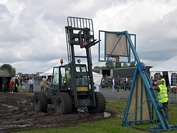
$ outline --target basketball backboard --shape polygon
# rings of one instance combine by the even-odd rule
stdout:
[[[127,40],[127,35],[126,37],[125,31],[121,32],[106,31],[100,30],[99,31],[99,40],[101,40],[98,45],[99,46],[98,50],[99,56],[99,61],[102,62],[106,62],[110,60],[112,60],[114,62],[129,63],[133,61],[135,61],[135,59],[132,52],[131,47],[132,45],[129,44],[130,41]],[[136,35],[134,34],[128,34],[130,39],[133,44],[136,50]]]

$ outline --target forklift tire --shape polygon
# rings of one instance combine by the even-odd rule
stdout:
[[[89,113],[93,114],[94,113],[102,113],[106,110],[105,109],[106,104],[105,99],[102,93],[98,92],[95,92],[96,106],[97,107],[88,107],[88,109]]]
[[[55,98],[54,103],[55,112],[61,114],[68,114],[72,113],[72,103],[71,98],[68,93],[64,92],[60,92]]]
[[[33,97],[33,107],[34,111],[39,112],[47,112],[47,98],[44,92],[35,92],[35,93]]]

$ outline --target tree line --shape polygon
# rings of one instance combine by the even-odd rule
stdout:
[[[95,66],[94,69],[108,69],[121,68],[134,67],[136,66],[136,62],[134,61],[133,61],[129,63],[128,63],[114,62],[110,60],[111,61],[106,62],[105,65],[106,66]]]
[[[11,76],[15,76],[16,75],[16,71],[15,68],[14,68],[9,64],[2,64],[4,65],[0,66],[0,70],[7,70],[10,74]]]
[[[135,61],[130,62],[129,64],[127,63],[114,62],[110,60],[110,61],[107,62],[106,61],[105,66],[95,66],[94,69],[107,69],[122,68],[131,67],[135,67],[136,63]],[[16,75],[16,71],[15,68],[14,68],[9,64],[2,64],[4,65],[0,66],[0,70],[6,70],[12,75],[10,76],[15,76]]]

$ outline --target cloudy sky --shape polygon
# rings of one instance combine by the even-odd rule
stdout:
[[[142,62],[146,65],[156,65],[177,55],[177,0],[101,0],[0,0],[0,65],[5,64],[9,64],[16,69],[17,72],[28,73],[33,73],[46,71],[50,69],[51,67],[59,65],[59,59],[63,58],[65,63],[67,63],[67,55],[66,46],[65,27],[67,24],[67,16],[84,17],[93,19],[95,34],[95,38],[98,38],[98,30],[117,31],[124,31],[126,30],[130,33],[136,34],[137,40],[137,52]],[[93,66],[101,66],[105,64],[98,62],[98,45],[95,45],[93,52]]]

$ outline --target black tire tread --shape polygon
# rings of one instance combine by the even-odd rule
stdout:
[[[33,99],[33,109],[38,112],[47,112],[47,98],[44,92],[35,92]],[[38,106],[36,103],[37,100],[39,100],[40,104],[39,103],[39,107],[37,107],[37,110],[35,106]]]
[[[55,98],[54,106],[55,108],[55,112],[57,113],[64,114],[68,114],[72,113],[72,103],[71,98],[68,93],[64,92],[60,92]],[[56,103],[58,98],[60,98],[63,103],[63,107],[64,105],[63,110],[62,112],[58,112],[56,109],[57,105],[58,107],[57,103]]]
[[[88,107],[89,113],[102,113],[106,110],[105,109],[106,104],[105,99],[102,93],[99,92],[95,92],[96,106],[97,107]]]

